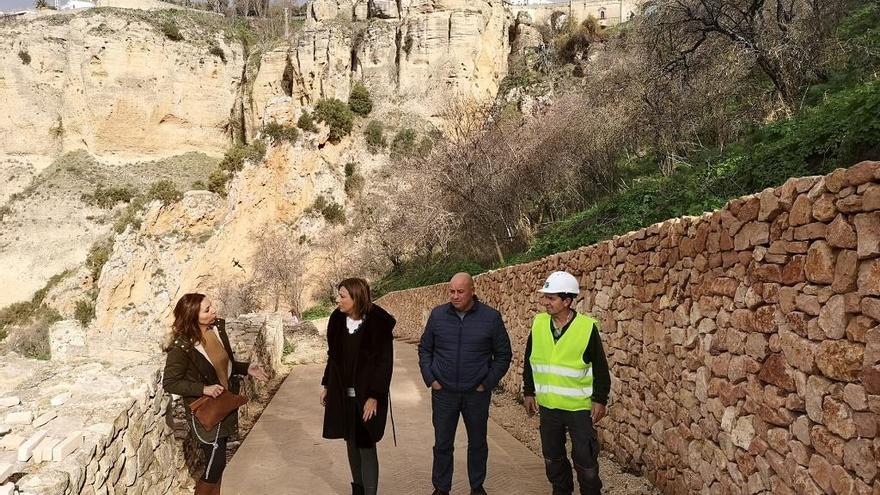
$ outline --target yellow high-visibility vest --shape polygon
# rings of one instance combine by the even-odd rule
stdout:
[[[592,406],[592,386],[593,380],[592,363],[585,363],[583,357],[592,332],[597,323],[595,319],[578,313],[558,342],[554,340],[551,328],[551,316],[545,312],[535,316],[531,330],[532,346],[530,360],[535,384],[536,400],[542,407],[571,411],[590,410]]]

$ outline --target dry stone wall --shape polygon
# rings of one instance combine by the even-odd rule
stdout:
[[[602,447],[630,468],[640,470],[665,493],[759,494],[880,494],[878,422],[880,407],[880,162],[863,162],[823,177],[793,178],[780,187],[729,202],[726,208],[700,216],[674,219],[591,246],[477,276],[477,294],[503,313],[515,351],[513,366],[501,384],[508,391],[520,391],[523,352],[532,316],[541,309],[536,292],[551,271],[565,269],[580,277],[582,293],[576,309],[597,316],[613,379],[609,416],[599,426]],[[445,301],[445,286],[438,285],[389,294],[378,302],[398,317],[400,338],[418,339],[431,306]]]
[[[0,397],[0,493],[17,493],[24,495],[110,494],[167,494],[191,483],[191,474],[202,470],[199,448],[189,433],[181,401],[163,392],[161,385],[164,356],[158,349],[115,349],[116,361],[106,361],[111,357],[96,354],[101,344],[91,339],[92,348],[83,352],[78,360],[73,353],[66,353],[63,361],[37,362],[11,354],[0,357],[0,369],[18,376],[0,376],[3,393]],[[280,366],[284,345],[284,327],[291,325],[279,314],[257,314],[229,320],[227,326],[237,359],[258,361],[271,373]],[[241,392],[251,398],[258,397],[265,385],[245,380]],[[259,412],[246,405],[239,416],[251,420]],[[59,335],[66,339],[70,333],[67,329]],[[66,329],[73,322],[62,322]],[[55,344],[52,349],[65,347]]]

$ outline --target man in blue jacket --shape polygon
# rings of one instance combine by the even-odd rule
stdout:
[[[432,418],[435,431],[432,477],[435,495],[448,495],[452,485],[454,438],[460,414],[463,418],[468,436],[468,474],[472,495],[486,494],[483,485],[485,479],[488,453],[487,430],[491,392],[508,370],[512,356],[510,341],[500,313],[493,308],[480,302],[475,296],[474,281],[468,273],[457,273],[449,283],[450,303],[441,305],[432,310],[419,345],[419,363],[425,384],[432,389]]]

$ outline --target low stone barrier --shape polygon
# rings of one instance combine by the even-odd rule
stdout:
[[[192,483],[191,473],[201,470],[198,446],[188,433],[181,401],[163,392],[161,384],[164,355],[159,349],[115,349],[98,357],[96,340],[83,339],[83,331],[75,329],[75,322],[60,322],[61,331],[53,332],[60,340],[75,335],[75,346],[54,341],[52,349],[64,349],[57,361],[42,362],[21,358],[13,353],[0,358],[0,370],[16,377],[3,376],[0,382],[9,387],[0,398],[0,492],[16,490],[22,495],[97,494],[119,493],[155,495],[171,493]],[[227,326],[237,359],[260,362],[270,373],[279,368],[284,346],[284,322],[282,316],[258,314],[229,319]],[[246,396],[255,397],[261,385],[245,379],[242,391]],[[242,418],[252,414],[245,405],[241,412]],[[88,351],[81,343],[88,340]]]

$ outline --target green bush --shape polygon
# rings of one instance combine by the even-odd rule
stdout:
[[[357,163],[350,162],[345,165],[345,175],[346,177],[344,185],[344,189],[348,197],[353,197],[361,193],[363,189],[365,181],[364,177],[359,173],[357,171]]]
[[[183,40],[183,36],[177,24],[174,20],[169,19],[163,23],[161,28],[164,35],[170,40],[175,41],[179,41]]]
[[[349,134],[352,131],[354,114],[346,104],[335,98],[319,100],[316,105],[314,114],[314,118],[318,121],[326,123],[330,129],[329,140],[335,143],[339,142],[341,138]]]
[[[301,317],[305,320],[314,320],[326,317],[330,315],[333,310],[324,305],[317,305],[304,310]]]
[[[162,180],[156,182],[151,185],[146,195],[146,203],[155,200],[159,200],[164,204],[169,204],[180,200],[183,195],[177,188],[173,181],[169,180]]]
[[[317,127],[314,122],[313,116],[308,112],[304,112],[298,119],[297,125],[301,130],[314,133],[318,131]]]
[[[30,321],[34,314],[36,306],[30,301],[24,301],[13,303],[0,309],[0,328],[4,328],[10,326],[17,326],[25,324]]]
[[[7,340],[10,349],[26,357],[33,359],[50,360],[49,324],[43,321],[39,321],[25,327],[21,327],[14,331],[9,333]]]
[[[224,51],[219,46],[213,45],[209,47],[209,54],[218,57],[224,64],[226,63],[226,59]]]
[[[132,230],[136,230],[140,228],[141,224],[141,213],[144,203],[142,198],[141,198],[134,201],[127,206],[120,215],[115,222],[113,229],[115,233],[121,233],[125,231],[127,227],[131,226]]]
[[[317,213],[323,216],[326,221],[331,224],[344,224],[346,219],[345,218],[343,207],[336,202],[328,201],[326,197],[320,194],[314,201],[308,211]]]
[[[400,157],[412,155],[416,148],[417,133],[412,128],[405,128],[398,131],[392,141],[391,146],[391,150],[392,156]]]
[[[293,353],[295,350],[295,346],[293,343],[285,341],[283,348],[283,356],[286,356]]]
[[[129,202],[135,197],[135,190],[129,186],[119,187],[112,187],[106,188],[102,185],[98,185],[93,194],[83,194],[80,199],[88,204],[107,209],[111,208],[120,202]]]
[[[24,50],[19,50],[18,55],[20,59],[24,65],[29,65],[31,61],[31,57],[28,52]]]
[[[261,129],[261,134],[269,138],[274,145],[286,140],[293,145],[298,137],[298,132],[297,128],[283,125],[276,122],[271,122],[264,125]]]
[[[365,140],[371,153],[375,153],[383,149],[388,145],[384,133],[384,125],[378,120],[371,120],[364,131]]]
[[[248,145],[235,145],[225,154],[223,159],[218,166],[219,169],[230,172],[236,172],[242,169],[245,161],[258,162],[265,156],[266,148],[265,143],[260,140],[256,140]]]
[[[89,300],[83,299],[76,302],[74,312],[74,316],[83,326],[87,326],[95,317],[95,303]]]
[[[198,181],[194,181],[191,185],[191,190],[207,190],[207,186],[205,182],[201,180],[196,180]]]
[[[86,266],[89,270],[94,280],[97,281],[99,277],[103,267],[109,259],[113,247],[112,240],[108,239],[103,241],[99,241],[94,244],[87,255]]]
[[[208,180],[207,189],[212,192],[218,194],[223,197],[227,195],[226,185],[230,177],[230,173],[224,170],[218,169],[211,173]]]
[[[332,202],[324,208],[321,212],[327,222],[334,225],[340,225],[346,223],[346,217],[342,205],[335,202]]]
[[[366,116],[373,110],[373,103],[369,91],[362,82],[358,81],[354,85],[351,90],[348,104],[350,109],[356,114],[362,116]]]
[[[71,272],[70,270],[66,270],[53,276],[52,276],[42,288],[36,291],[32,297],[31,302],[34,307],[40,307],[49,291],[68,276],[69,276]]]

